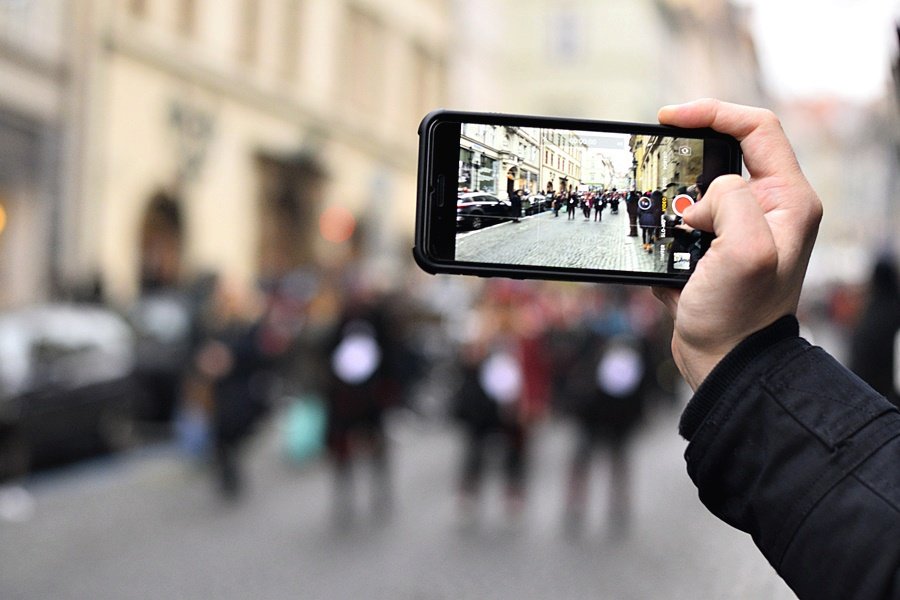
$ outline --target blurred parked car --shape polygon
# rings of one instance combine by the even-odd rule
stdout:
[[[134,336],[128,323],[116,313],[98,306],[59,303],[28,307],[0,314],[0,478],[21,475],[35,468],[57,464],[98,452],[118,449],[130,443],[133,434],[132,401],[135,391],[132,375],[134,363]]]
[[[135,378],[143,392],[135,409],[135,416],[144,423],[169,423],[173,418],[178,406],[184,372],[191,359],[193,329],[196,309],[187,293],[179,290],[160,290],[143,294],[127,313],[136,334]]]
[[[475,230],[501,222],[507,221],[512,218],[511,209],[511,203],[506,199],[501,199],[494,195],[482,192],[471,192],[458,195],[457,205],[457,229],[471,229]]]
[[[542,194],[532,194],[524,198],[523,203],[523,211],[525,215],[531,215],[538,214],[550,208],[550,201]]]

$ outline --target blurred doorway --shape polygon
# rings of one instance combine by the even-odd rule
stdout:
[[[183,254],[183,241],[184,235],[182,210],[179,200],[174,196],[166,192],[158,192],[149,201],[142,222],[140,244],[141,242],[141,292],[147,292],[177,286],[180,282]]]
[[[259,275],[264,280],[277,279],[298,268],[311,266],[315,261],[315,243],[318,233],[317,217],[321,201],[324,171],[316,159],[306,154],[299,154],[285,157],[261,153],[258,157],[258,165],[261,179],[259,257]]]

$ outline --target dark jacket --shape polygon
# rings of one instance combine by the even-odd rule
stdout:
[[[900,411],[820,348],[813,347],[799,337],[797,319],[788,315],[744,341],[721,361],[700,387],[683,413],[679,431],[690,441],[685,454],[689,472],[705,505],[720,519],[750,534],[763,554],[801,599],[900,599]]]
[[[660,221],[657,217],[657,213],[654,206],[652,204],[647,210],[639,209],[638,216],[639,223],[641,227],[657,227],[660,225]]]
[[[331,357],[324,391],[328,410],[328,444],[339,443],[348,432],[357,429],[380,429],[385,412],[396,404],[399,396],[397,385],[397,346],[389,316],[385,306],[379,302],[365,302],[351,301],[344,309],[332,334],[326,343],[326,356]]]
[[[214,406],[213,415],[214,433],[217,440],[227,443],[235,443],[251,433],[253,428],[259,419],[268,409],[267,371],[272,365],[272,358],[263,352],[259,343],[260,328],[258,324],[249,325],[233,324],[216,331],[212,338],[226,345],[232,355],[233,367],[214,384]]]
[[[606,439],[625,439],[637,428],[643,416],[644,401],[649,381],[649,361],[646,346],[641,340],[631,336],[612,336],[608,338],[595,333],[587,325],[565,332],[571,347],[566,363],[557,366],[556,371],[561,380],[558,406],[575,420],[582,429],[594,436]],[[611,352],[620,351],[626,347],[634,351],[633,357],[639,361],[640,370],[632,374],[637,378],[628,389],[612,393],[599,385],[598,374],[603,368],[603,361]]]

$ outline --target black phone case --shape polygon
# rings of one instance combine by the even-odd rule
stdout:
[[[447,274],[524,279],[678,287],[685,286],[689,275],[660,274],[645,272],[607,271],[508,265],[494,265],[438,260],[430,257],[426,251],[430,211],[430,163],[431,151],[429,144],[432,140],[429,134],[430,128],[443,121],[471,121],[495,124],[520,124],[523,119],[528,120],[530,126],[551,128],[595,130],[628,133],[654,133],[677,137],[678,132],[689,133],[694,137],[715,138],[733,142],[735,148],[729,170],[737,174],[741,174],[742,160],[739,144],[731,137],[708,128],[686,129],[654,124],[564,118],[544,116],[447,110],[441,109],[427,113],[418,127],[419,141],[416,220],[413,256],[417,265],[429,274]]]

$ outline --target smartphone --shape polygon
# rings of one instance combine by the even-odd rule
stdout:
[[[701,199],[706,186],[718,175],[741,172],[742,161],[739,143],[734,138],[708,129],[681,129],[662,125],[439,110],[426,115],[419,128],[418,190],[414,256],[421,268],[430,273],[449,273],[501,277],[684,286],[713,237],[682,224],[682,211]]]

